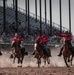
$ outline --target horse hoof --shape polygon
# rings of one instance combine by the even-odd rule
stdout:
[[[21,67],[23,66],[19,66],[17,67]]]
[[[50,62],[47,63],[50,64]]]
[[[13,55],[11,53],[10,58],[13,58]]]
[[[70,66],[66,66],[69,68],[70,68]]]
[[[70,60],[67,61],[70,62]]]

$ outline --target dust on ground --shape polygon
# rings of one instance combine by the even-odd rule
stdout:
[[[50,59],[50,64],[46,64],[45,67],[42,59],[41,66],[40,68],[37,67],[36,60],[32,54],[33,50],[33,47],[26,47],[26,49],[29,53],[29,55],[24,57],[24,60],[21,68],[17,67],[18,66],[17,62],[17,58],[15,64],[13,64],[13,59],[10,59],[11,52],[12,54],[11,48],[5,47],[6,48],[2,48],[2,50],[1,50],[3,54],[4,55],[0,56],[0,75],[74,75],[74,67],[73,66],[69,68],[67,68],[65,64],[62,56],[60,57],[57,56],[59,52],[60,48],[51,48],[52,57]],[[74,61],[73,62],[74,64]]]

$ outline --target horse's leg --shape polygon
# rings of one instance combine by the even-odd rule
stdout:
[[[15,63],[15,58],[16,58],[14,54],[13,56],[13,63]]]
[[[20,62],[22,65],[22,57],[20,57]]]
[[[20,61],[20,57],[18,57],[18,66],[16,67],[22,67],[19,65]]]
[[[63,58],[64,58],[65,63],[68,68],[69,66],[67,63],[67,57],[64,56]]]
[[[38,67],[40,67],[41,62],[41,58],[39,56],[37,59]]]
[[[50,64],[50,60],[47,56],[47,63]]]
[[[20,61],[22,65],[23,61],[24,56],[23,54],[20,60]]]
[[[70,59],[70,55],[68,58],[68,62],[72,61]]]
[[[71,61],[71,65],[72,67],[73,56],[72,54]]]
[[[44,59],[44,65],[46,65],[46,58],[42,58]]]
[[[15,63],[15,58],[14,56],[13,63]]]
[[[20,57],[18,57],[18,65],[20,61]]]
[[[22,67],[23,58],[22,60],[22,58],[24,57],[20,57],[20,63],[21,63],[20,67]]]

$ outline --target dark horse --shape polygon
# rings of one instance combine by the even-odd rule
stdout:
[[[49,64],[50,64],[50,60],[48,56],[47,58],[47,54],[46,56],[45,54],[42,47],[41,47],[39,43],[36,42],[34,45],[35,55],[37,59],[37,63],[39,68],[41,64],[41,58],[45,59],[44,60],[44,64],[46,65],[46,60],[48,63]],[[49,52],[50,54],[50,51]]]
[[[65,37],[64,42],[65,42],[62,52],[65,63],[67,67],[69,67],[68,62],[72,62],[71,63],[72,66],[73,55],[69,47],[68,42]],[[70,59],[70,57],[71,57],[71,58]]]
[[[0,50],[0,55],[1,57],[2,53]]]
[[[16,41],[12,41],[12,47],[14,47],[14,48],[12,52],[13,54],[12,53],[14,60],[13,58],[13,63],[15,63],[15,58],[18,58],[18,64],[21,63],[21,68],[22,66],[23,59],[25,55],[25,53],[20,50],[17,42]]]

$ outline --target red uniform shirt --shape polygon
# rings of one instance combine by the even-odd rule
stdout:
[[[11,39],[15,41],[17,41],[20,45],[21,41],[23,41],[23,38],[20,36],[15,36]]]
[[[70,41],[71,43],[72,37],[70,34],[65,34],[57,33],[58,35],[62,37],[66,37],[69,43]]]
[[[43,36],[40,36],[35,40],[39,41],[40,44],[47,43],[48,41],[48,37],[45,35],[41,35]]]

